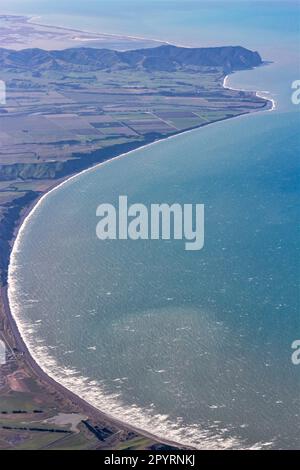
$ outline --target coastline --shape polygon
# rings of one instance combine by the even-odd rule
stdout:
[[[178,448],[179,443],[166,439],[161,439],[147,431],[141,430],[118,419],[105,413],[92,405],[58,382],[45,372],[42,368],[36,361],[30,352],[21,334],[17,324],[10,310],[8,291],[8,287],[0,287],[1,298],[3,303],[4,311],[8,319],[13,338],[18,350],[22,355],[34,376],[38,377],[46,387],[48,391],[48,386],[57,391],[77,408],[82,412],[88,414],[90,418],[105,421],[111,424],[121,430],[130,431],[148,438],[158,443],[162,443],[169,446],[175,446]],[[193,447],[181,446],[179,447],[192,449]]]
[[[272,103],[272,107],[265,109],[258,111],[252,111],[232,117],[230,117],[177,133],[171,136],[162,138],[143,145],[135,149],[110,158],[93,166],[71,175],[54,181],[52,186],[42,194],[24,210],[17,224],[14,235],[11,240],[10,260],[8,274],[8,282],[7,286],[1,288],[1,296],[3,300],[4,313],[8,320],[15,341],[18,349],[20,350],[33,373],[40,378],[47,384],[56,389],[86,412],[94,416],[98,416],[111,422],[116,426],[133,431],[167,445],[181,446],[176,442],[156,436],[146,431],[128,424],[98,409],[65,387],[45,372],[40,364],[35,360],[34,355],[28,348],[22,334],[21,328],[12,312],[11,305],[12,305],[10,289],[11,263],[14,253],[18,248],[18,242],[28,222],[44,199],[51,193],[61,187],[68,182],[78,177],[87,172],[92,171],[101,166],[110,163],[114,160],[129,156],[136,151],[161,142],[193,131],[197,132],[200,128],[222,121],[246,116],[255,112],[270,111],[274,110],[276,106],[275,100],[261,94],[262,92],[256,92],[257,96],[261,97]],[[224,88],[243,91],[242,89],[235,89],[227,86],[228,75],[224,78],[223,85]],[[185,445],[184,448],[190,448]]]

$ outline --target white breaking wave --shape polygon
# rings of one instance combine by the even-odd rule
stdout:
[[[230,86],[226,85],[229,79],[229,75],[226,75],[223,82],[223,87],[230,90],[237,91],[251,92],[256,94],[256,96],[267,100],[271,102],[272,103],[272,107],[266,111],[272,111],[276,109],[277,108],[277,104],[275,100],[270,93],[271,92],[265,91],[258,91],[245,89],[239,88],[234,88]]]

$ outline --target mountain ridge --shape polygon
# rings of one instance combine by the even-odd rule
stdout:
[[[83,47],[49,51],[36,48],[17,51],[0,48],[0,67],[7,69],[21,69],[28,70],[34,68],[35,72],[41,71],[76,71],[119,70],[143,70],[148,72],[161,71],[170,72],[180,70],[196,71],[205,68],[221,68],[226,74],[236,70],[241,70],[256,67],[263,63],[261,57],[257,51],[252,51],[241,46],[229,46],[202,48],[187,48],[168,45],[152,48],[132,50],[123,52],[107,49],[98,49]]]

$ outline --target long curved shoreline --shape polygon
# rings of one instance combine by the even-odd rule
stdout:
[[[70,181],[88,172],[93,171],[102,166],[124,157],[129,156],[139,150],[159,143],[166,140],[175,138],[187,133],[199,131],[199,129],[208,125],[215,124],[223,120],[219,120],[194,129],[191,129],[141,146],[136,149],[126,152],[83,170],[78,173],[56,181],[50,189],[39,197],[37,200],[26,209],[20,219],[12,241],[12,246],[10,254],[10,260],[8,274],[8,286],[1,288],[1,295],[3,299],[5,314],[9,321],[13,335],[19,349],[24,356],[28,364],[36,376],[40,377],[43,381],[49,384],[76,404],[80,406],[80,408],[93,416],[106,420],[121,428],[136,432],[144,436],[165,444],[187,448],[193,448],[174,441],[160,437],[142,429],[135,427],[104,412],[95,407],[77,395],[46,373],[34,357],[34,353],[30,351],[24,339],[21,328],[12,312],[12,297],[13,293],[11,292],[12,276],[11,270],[13,257],[18,248],[19,242],[28,222],[45,198],[53,192],[57,190]],[[260,94],[256,96],[260,96],[272,103],[272,107],[255,112],[271,111],[275,109],[276,105],[274,100]],[[224,120],[234,119],[244,117],[254,113],[250,112],[245,114],[223,119]],[[228,76],[226,76],[223,83],[223,87],[228,89],[227,82]]]

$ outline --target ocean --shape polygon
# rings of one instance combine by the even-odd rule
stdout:
[[[292,342],[300,337],[299,297],[299,233],[296,222],[299,216],[299,108],[291,102],[291,83],[299,78],[299,2],[258,2],[144,1],[142,5],[131,0],[126,3],[126,13],[121,16],[122,1],[86,2],[85,11],[76,1],[71,15],[66,2],[62,1],[54,14],[35,2],[27,2],[26,13],[40,15],[42,21],[90,30],[150,37],[193,46],[229,44],[239,44],[259,51],[270,64],[252,71],[239,72],[229,77],[229,86],[267,92],[276,102],[276,109],[214,124],[143,148],[73,178],[43,198],[22,227],[14,248],[9,273],[9,296],[13,313],[32,354],[46,372],[102,410],[135,426],[171,440],[201,448],[300,448],[300,368],[292,363]],[[125,194],[131,203],[205,203],[205,247],[199,252],[185,252],[182,241],[99,241],[96,237],[96,207],[103,202],[117,204],[118,196]]]

